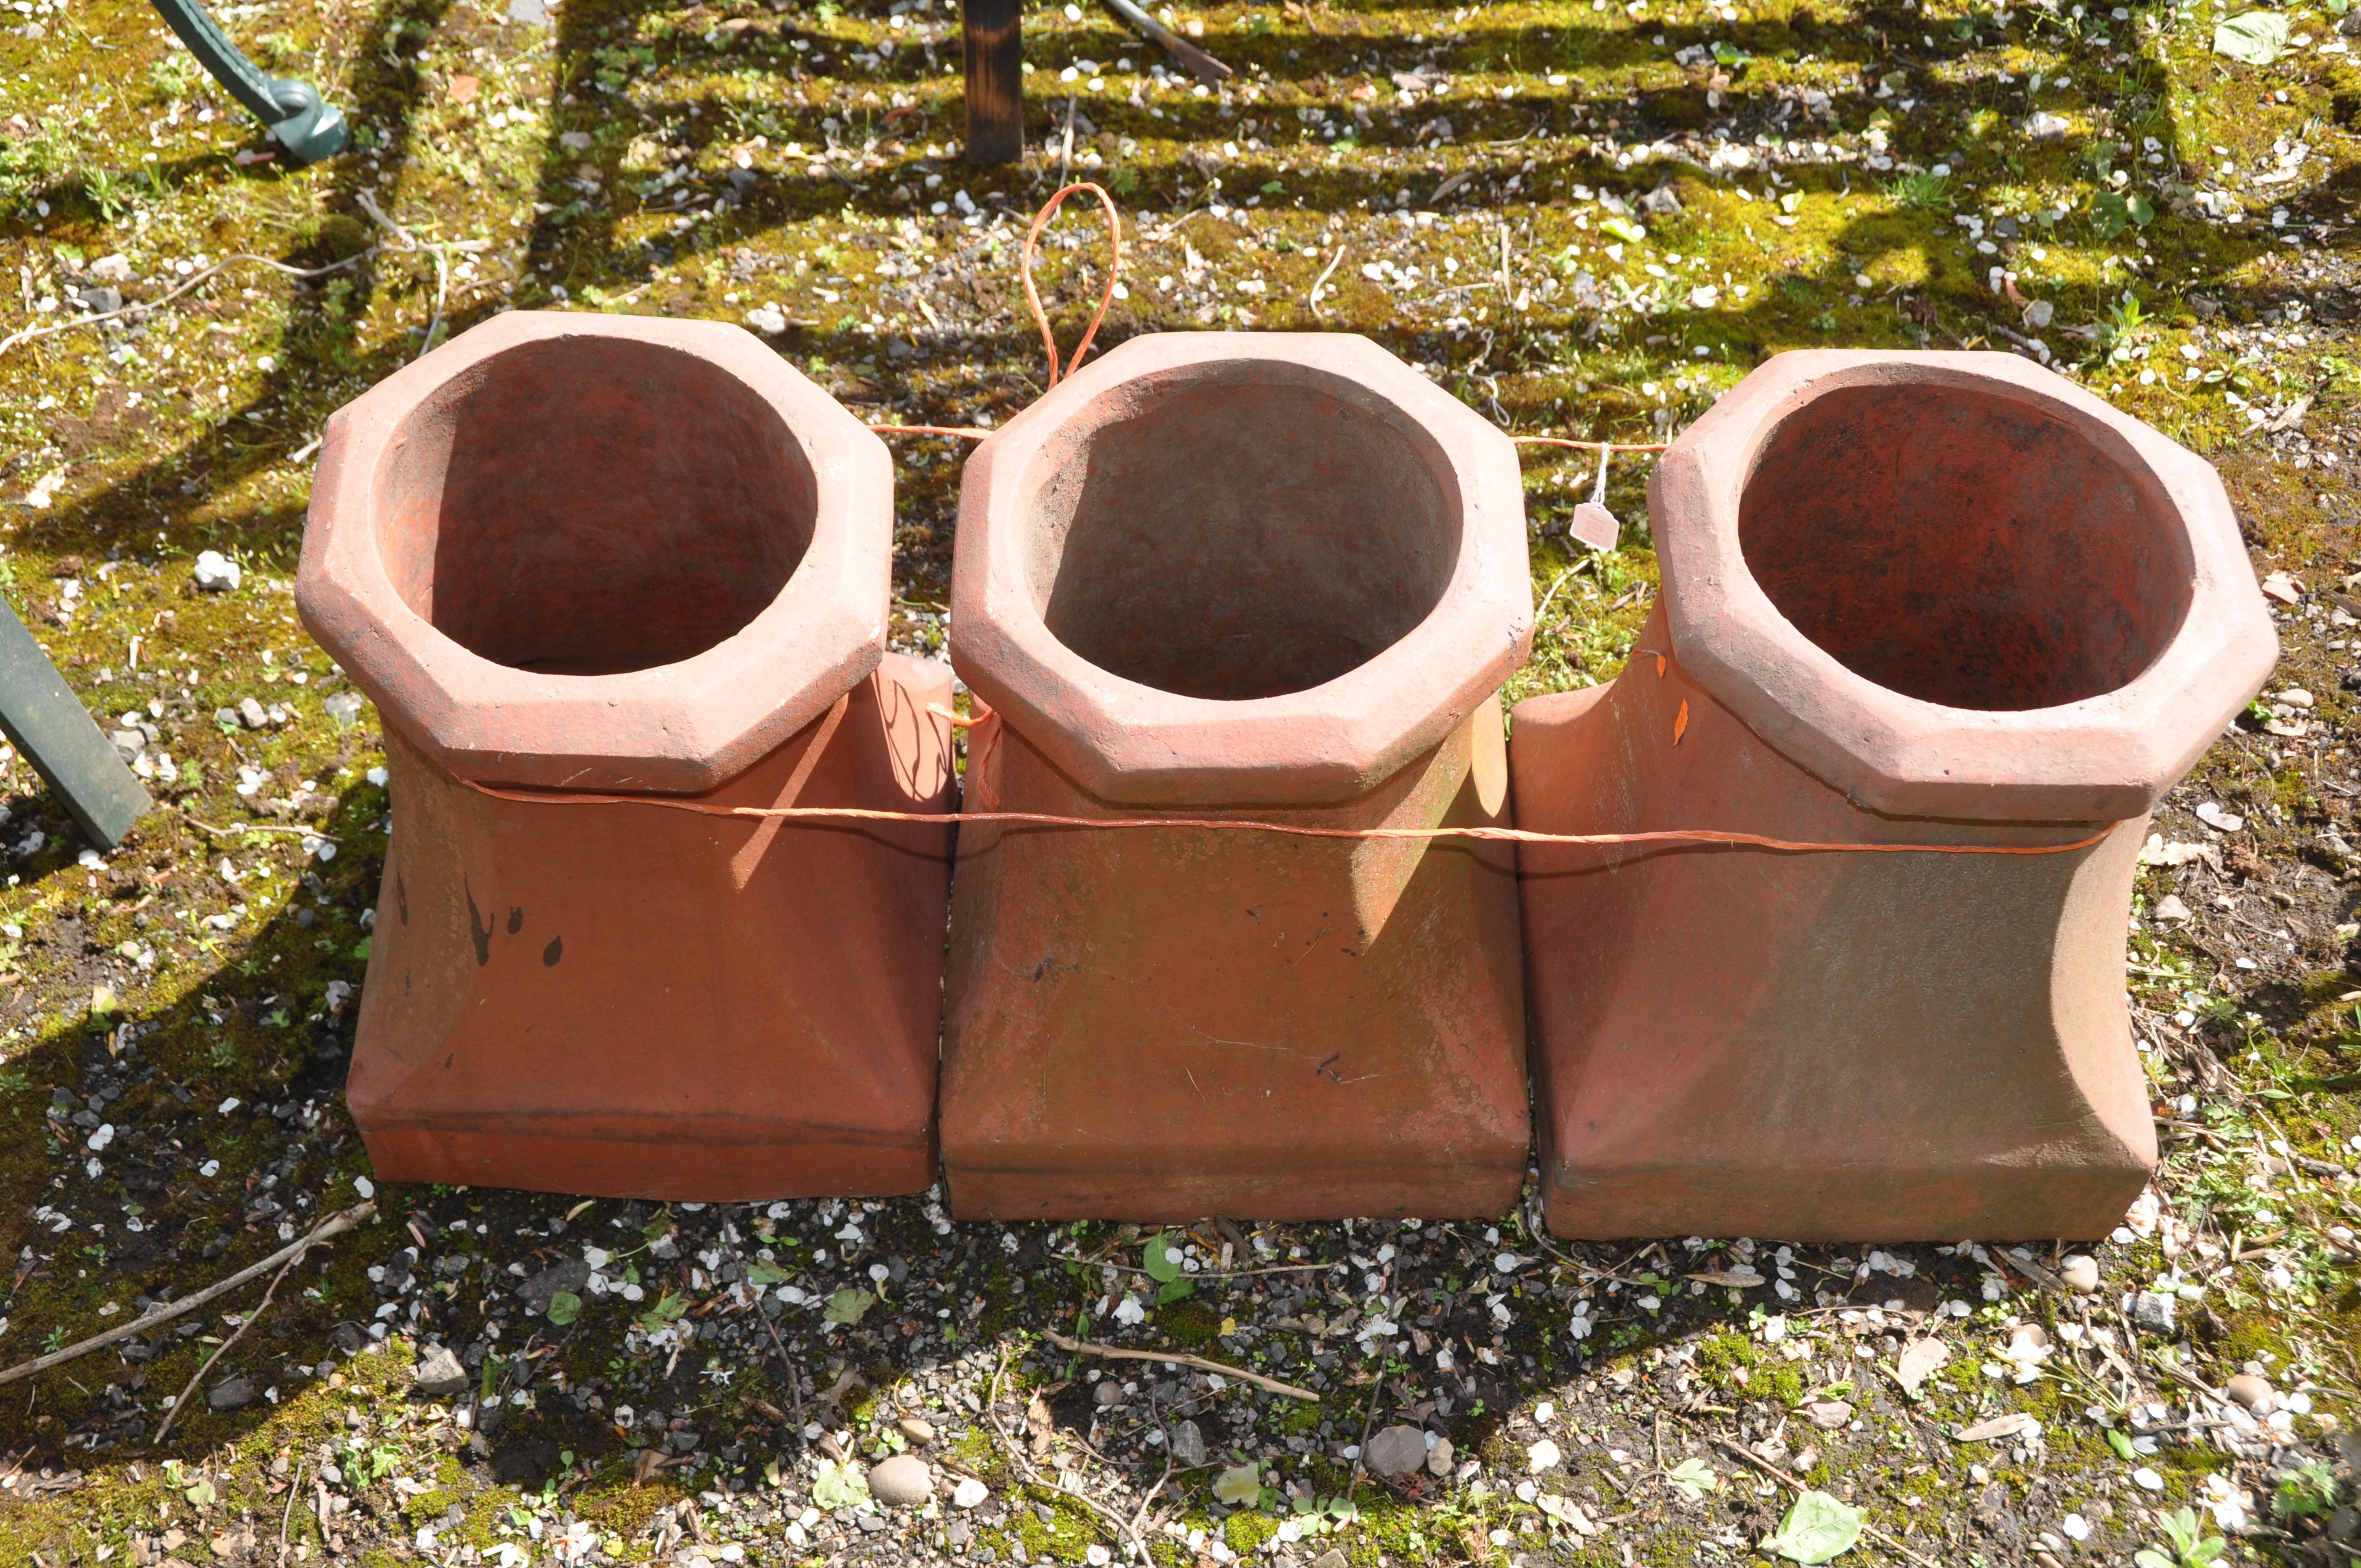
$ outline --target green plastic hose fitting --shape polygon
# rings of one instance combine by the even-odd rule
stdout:
[[[205,70],[266,126],[295,165],[308,165],[336,154],[349,143],[349,128],[342,112],[325,104],[315,88],[304,82],[268,76],[245,57],[197,0],[152,0],[155,8]]]

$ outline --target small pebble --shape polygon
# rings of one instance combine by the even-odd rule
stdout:
[[[436,1397],[447,1396],[465,1390],[473,1380],[456,1354],[446,1345],[428,1348],[419,1358],[413,1372],[414,1386],[423,1393]]]
[[[879,1503],[890,1507],[911,1507],[924,1502],[932,1495],[933,1480],[929,1467],[914,1454],[895,1454],[873,1466],[867,1477],[871,1494]]]
[[[2224,1391],[2231,1399],[2251,1411],[2258,1411],[2271,1399],[2274,1390],[2268,1379],[2251,1374],[2242,1373],[2230,1378]]]
[[[2097,1291],[2100,1282],[2100,1272],[2095,1259],[2086,1255],[2076,1254],[2064,1256],[2058,1272],[2069,1288],[2078,1292],[2088,1294]]]
[[[896,1420],[896,1427],[911,1443],[922,1446],[932,1443],[937,1436],[936,1428],[928,1421],[917,1416],[905,1416]]]
[[[1370,1438],[1362,1453],[1362,1464],[1370,1475],[1386,1479],[1410,1474],[1426,1465],[1430,1454],[1425,1432],[1421,1428],[1398,1424],[1380,1431]]]
[[[1173,1461],[1183,1467],[1194,1468],[1207,1464],[1208,1450],[1202,1430],[1195,1421],[1185,1420],[1177,1423],[1171,1431],[1170,1443]]]

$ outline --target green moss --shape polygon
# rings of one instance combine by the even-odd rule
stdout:
[[[1159,1305],[1155,1309],[1154,1319],[1158,1327],[1173,1341],[1191,1349],[1202,1351],[1217,1341],[1223,1316],[1220,1310],[1200,1297],[1189,1297]]]
[[[1224,1539],[1232,1551],[1244,1557],[1257,1551],[1277,1533],[1279,1520],[1272,1516],[1255,1510],[1241,1510],[1229,1516],[1223,1527]]]
[[[1325,1415],[1325,1406],[1306,1401],[1292,1401],[1277,1418],[1274,1424],[1279,1434],[1289,1436],[1307,1436],[1317,1431]]]
[[[2224,1332],[2215,1348],[2222,1359],[2235,1365],[2250,1360],[2276,1360],[2284,1365],[2293,1353],[2285,1334],[2286,1320],[2275,1314],[2258,1310],[2236,1313],[2226,1319]]]

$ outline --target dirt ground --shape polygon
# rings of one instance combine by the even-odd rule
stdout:
[[[13,0],[0,38],[0,587],[160,803],[114,854],[91,853],[23,760],[0,751],[1,1364],[54,1351],[231,1275],[365,1199],[375,1214],[287,1274],[0,1391],[0,1558],[14,1563],[829,1562],[1711,1564],[1820,1555],[1790,1511],[1802,1487],[1867,1529],[1839,1560],[1951,1564],[2343,1561],[2361,1552],[2354,1497],[2361,1009],[2351,706],[2361,685],[2353,217],[2361,11],[2213,7],[1567,0],[1441,8],[1366,0],[1168,8],[1235,76],[1208,90],[1095,7],[1028,9],[1026,162],[963,163],[957,16],[939,0],[260,0],[221,15],[271,71],[317,82],[357,126],[351,151],[295,171],[132,0]],[[1361,331],[1517,432],[1665,440],[1772,353],[1815,345],[1995,348],[2037,358],[2213,459],[2228,482],[2284,641],[2280,672],[2158,816],[2130,940],[2133,1013],[2168,1158],[2112,1237],[1861,1249],[1692,1237],[1606,1247],[1554,1243],[1526,1207],[1493,1224],[953,1225],[933,1201],[670,1206],[374,1183],[341,1098],[390,817],[378,718],[295,621],[291,584],[321,423],[334,409],[449,335],[505,308],[653,313],[742,323],[873,422],[998,424],[1045,379],[1015,272],[1026,220],[1063,174],[1102,181],[1122,203],[1126,258],[1104,340],[1191,328]],[[1653,595],[1642,457],[1609,468],[1620,546],[1594,554],[1565,533],[1595,462],[1527,449],[1537,645],[1510,697],[1611,679]],[[898,437],[895,646],[939,657],[961,452],[950,440]],[[1109,265],[1095,216],[1069,207],[1042,268],[1061,341],[1071,344]],[[932,1466],[923,1502],[873,1497],[872,1464],[910,1452]],[[202,551],[241,568],[235,589],[199,587]],[[1113,1360],[1050,1336],[1198,1359]]]

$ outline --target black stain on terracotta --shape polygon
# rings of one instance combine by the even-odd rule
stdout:
[[[553,938],[544,950],[543,959],[545,967],[555,967],[560,961],[563,956],[562,936]]]
[[[508,916],[507,929],[509,934],[512,936],[518,934],[522,929],[523,923],[523,912],[521,906],[512,906]]]
[[[406,891],[406,883],[398,873],[396,886],[398,913],[401,924],[406,927],[410,920]]]
[[[491,928],[483,922],[479,909],[472,896],[472,892],[463,879],[463,892],[466,897],[470,926],[470,933],[478,966],[483,967],[489,964],[490,950]]]

